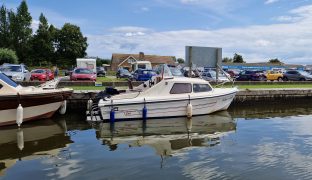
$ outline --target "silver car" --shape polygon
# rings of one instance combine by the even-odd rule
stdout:
[[[23,64],[2,64],[4,65],[0,66],[0,71],[6,75],[10,78],[15,81],[29,81],[31,76],[31,73],[28,71],[27,66],[26,66]]]

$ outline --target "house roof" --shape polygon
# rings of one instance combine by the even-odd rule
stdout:
[[[167,56],[149,55],[144,55],[144,59],[142,60],[149,61],[153,64],[153,63],[160,64],[175,64],[175,60],[174,62],[175,57],[173,56]],[[118,65],[131,56],[137,60],[139,60],[139,54],[123,54],[113,53],[112,55],[112,59],[111,63],[113,64],[117,64]]]

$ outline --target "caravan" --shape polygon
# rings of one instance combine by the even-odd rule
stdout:
[[[87,68],[89,69],[94,73],[98,72],[96,70],[96,59],[90,59],[82,58],[78,58],[76,59],[77,63],[77,68]]]

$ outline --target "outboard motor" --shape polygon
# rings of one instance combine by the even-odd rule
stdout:
[[[96,96],[94,102],[98,103],[100,99],[108,98],[112,96],[113,95],[115,95],[120,94],[118,90],[114,88],[110,87],[106,87],[104,91],[99,92]]]

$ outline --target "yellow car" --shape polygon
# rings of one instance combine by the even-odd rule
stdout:
[[[274,80],[281,81],[283,80],[283,74],[281,72],[275,71],[267,71],[266,77],[267,75],[267,80],[274,81]]]

